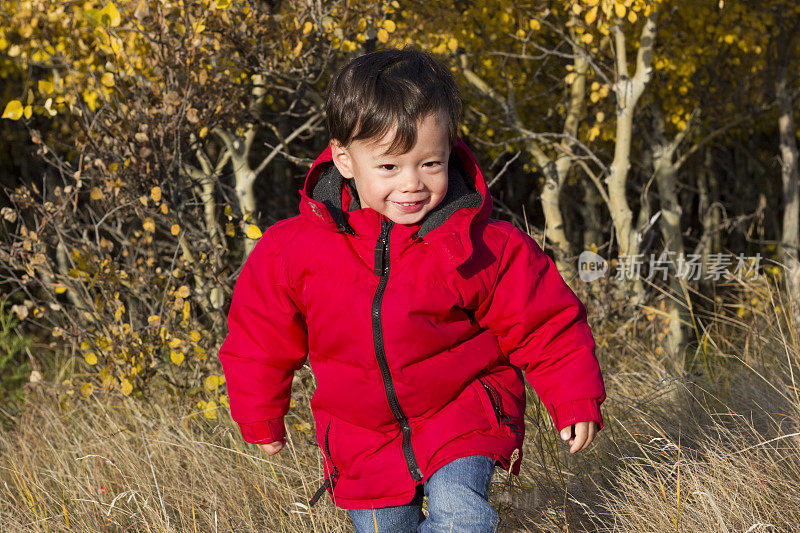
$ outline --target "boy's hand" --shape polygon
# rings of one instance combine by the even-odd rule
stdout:
[[[281,439],[281,440],[269,443],[259,445],[262,449],[265,452],[269,455],[273,455],[277,453],[284,447],[285,443],[285,439]]]
[[[561,439],[568,442],[570,446],[570,453],[574,454],[586,448],[593,440],[599,430],[597,422],[591,421],[589,422],[582,422],[563,428],[560,432]]]

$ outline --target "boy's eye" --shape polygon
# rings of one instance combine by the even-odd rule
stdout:
[[[393,170],[395,167],[395,165],[391,164],[384,164],[379,167],[385,170]]]
[[[442,164],[442,162],[438,161],[434,161],[430,162],[427,162],[423,165],[429,167],[433,167],[438,166]]]

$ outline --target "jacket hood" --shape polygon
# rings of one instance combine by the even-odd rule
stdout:
[[[410,237],[441,245],[450,258],[463,262],[471,255],[473,248],[470,230],[475,225],[488,219],[492,209],[492,201],[483,175],[473,155],[460,137],[450,154],[448,189],[444,199],[420,222],[412,227],[417,231]],[[303,188],[299,190],[301,198],[300,207],[301,214],[316,223],[335,231],[356,236],[377,234],[380,229],[380,220],[386,217],[368,208],[362,209],[357,192],[352,182],[343,177],[333,163],[331,150],[328,146],[316,159],[308,173]]]

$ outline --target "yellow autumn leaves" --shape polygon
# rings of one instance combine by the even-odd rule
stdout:
[[[215,375],[213,374],[206,377],[203,383],[203,389],[209,393],[216,393],[221,385],[226,382],[225,381],[224,375]],[[197,406],[202,410],[204,416],[209,419],[217,419],[218,404],[213,400],[206,401],[202,400],[197,402]],[[226,407],[229,406],[226,394],[219,397],[220,404]]]
[[[49,117],[55,117],[60,111],[56,108],[67,109],[81,117],[81,109],[75,106],[76,100],[75,94],[63,93],[64,84],[61,78],[56,78],[57,83],[49,80],[39,80],[35,83],[39,93],[44,100],[43,104],[33,105],[34,99],[34,90],[28,89],[24,104],[21,99],[10,100],[6,105],[0,118],[12,120],[18,120],[24,117],[30,119],[35,111]],[[80,91],[80,95],[89,108],[94,111],[97,107],[100,94],[97,90],[86,87]],[[110,72],[104,72],[100,77],[100,91],[107,97],[111,88],[116,85],[114,74]]]
[[[305,21],[300,27],[300,22],[295,18],[296,27],[300,29],[305,38],[317,29],[331,36],[331,43],[333,47],[346,53],[356,50],[359,43],[365,43],[369,38],[374,38],[381,43],[387,43],[390,39],[391,34],[397,30],[397,25],[395,21],[390,19],[376,20],[373,16],[360,17],[351,29],[355,30],[355,36],[350,38],[344,38],[343,30],[347,23],[338,20],[333,16],[324,16],[320,23]],[[394,1],[385,7],[386,13],[392,13],[399,8],[399,3]],[[300,40],[296,45],[292,53],[293,57],[297,56],[304,45],[304,41]]]
[[[152,200],[154,204],[159,205],[161,213],[166,215],[169,211],[166,203],[161,203],[162,196],[161,187],[156,186],[152,188],[149,196],[142,196],[138,199],[142,205],[146,207],[148,206],[150,200]],[[156,227],[155,220],[151,217],[145,217],[142,223],[142,227],[145,232],[151,234],[155,233]],[[177,224],[173,224],[170,230],[172,235],[177,235],[180,230],[180,226]],[[92,198],[96,199],[93,194]]]
[[[155,224],[154,220],[150,217],[146,217],[143,222],[143,228],[146,232],[150,233],[154,233],[155,231]]]
[[[378,28],[376,36],[379,42],[384,43],[388,42],[389,38],[389,34],[395,31],[396,25],[394,21],[390,20],[384,20],[379,28]]]
[[[247,238],[255,240],[259,239],[262,235],[261,231],[255,224],[251,224],[247,226],[246,234]]]
[[[120,13],[114,2],[108,2],[101,10],[93,9],[89,9],[85,12],[88,17],[96,23],[105,26],[116,27],[121,24],[122,20]]]
[[[217,419],[218,404],[213,400],[207,401],[201,401],[197,402],[197,406],[202,410],[204,416],[209,419]],[[226,407],[229,407],[227,396],[223,395],[219,397],[220,403]]]
[[[166,203],[162,203],[162,190],[158,185],[151,189],[149,196],[142,196],[138,199],[142,205],[147,207],[150,201],[159,206],[162,214],[168,214],[168,209]],[[258,240],[263,235],[260,229],[256,224],[243,223],[245,236],[249,239]],[[156,222],[152,217],[146,216],[142,222],[142,229],[147,233],[154,234],[156,230]],[[100,200],[103,196],[102,192],[98,187],[94,187],[90,193],[90,197],[94,200]],[[174,222],[170,227],[170,231],[171,235],[176,236],[181,232],[181,226]],[[231,237],[235,236],[234,224],[228,223],[226,234]],[[226,206],[225,211],[230,220],[232,211],[230,206]]]
[[[108,366],[101,368],[97,374],[105,391],[117,388],[125,395],[130,395],[133,390],[134,386],[131,380],[142,371],[141,361],[145,354],[132,352],[125,348],[109,351],[111,347],[107,339],[99,338],[96,342],[107,361],[128,361],[131,366],[128,372],[118,378],[114,378]],[[177,338],[171,338],[168,343],[171,363],[179,365],[185,360],[185,355],[176,349],[185,342]],[[221,385],[225,382],[224,376],[212,374],[203,380],[203,389],[211,393],[216,393]],[[99,364],[98,357],[87,340],[80,344],[85,362],[93,367]],[[86,397],[92,394],[96,387],[90,382],[86,382],[81,389],[81,394]],[[195,342],[201,339],[201,333],[193,329],[188,336]],[[195,355],[205,357],[205,353],[202,348],[195,346]],[[157,323],[157,320],[151,320],[151,323]]]
[[[19,100],[11,100],[6,106],[1,117],[13,120],[19,120],[23,115],[29,119],[32,115],[32,105],[23,106]]]
[[[627,21],[634,24],[638,19],[638,13],[648,14],[650,7],[647,3],[642,0],[625,0],[621,1],[613,0],[583,0],[572,5],[572,12],[576,15],[582,15],[584,20],[587,25],[593,25],[602,13],[604,21],[611,21],[615,19],[621,21]]]

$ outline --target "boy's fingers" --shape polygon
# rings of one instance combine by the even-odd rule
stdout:
[[[591,422],[582,422],[569,426],[565,427],[560,430],[560,437],[570,445],[570,453],[576,453],[588,447],[596,436],[599,430],[599,425],[593,421]]]
[[[585,442],[582,447],[578,451],[588,448],[596,436],[599,430],[599,425],[595,422],[587,422],[587,438]]]
[[[570,453],[575,453],[579,451],[583,448],[586,443],[589,432],[589,423],[583,422],[574,425],[575,437],[571,443]]]
[[[260,446],[268,455],[273,455],[277,453],[284,447],[285,443],[285,439],[281,439],[280,441],[270,442],[272,443],[261,444]]]

